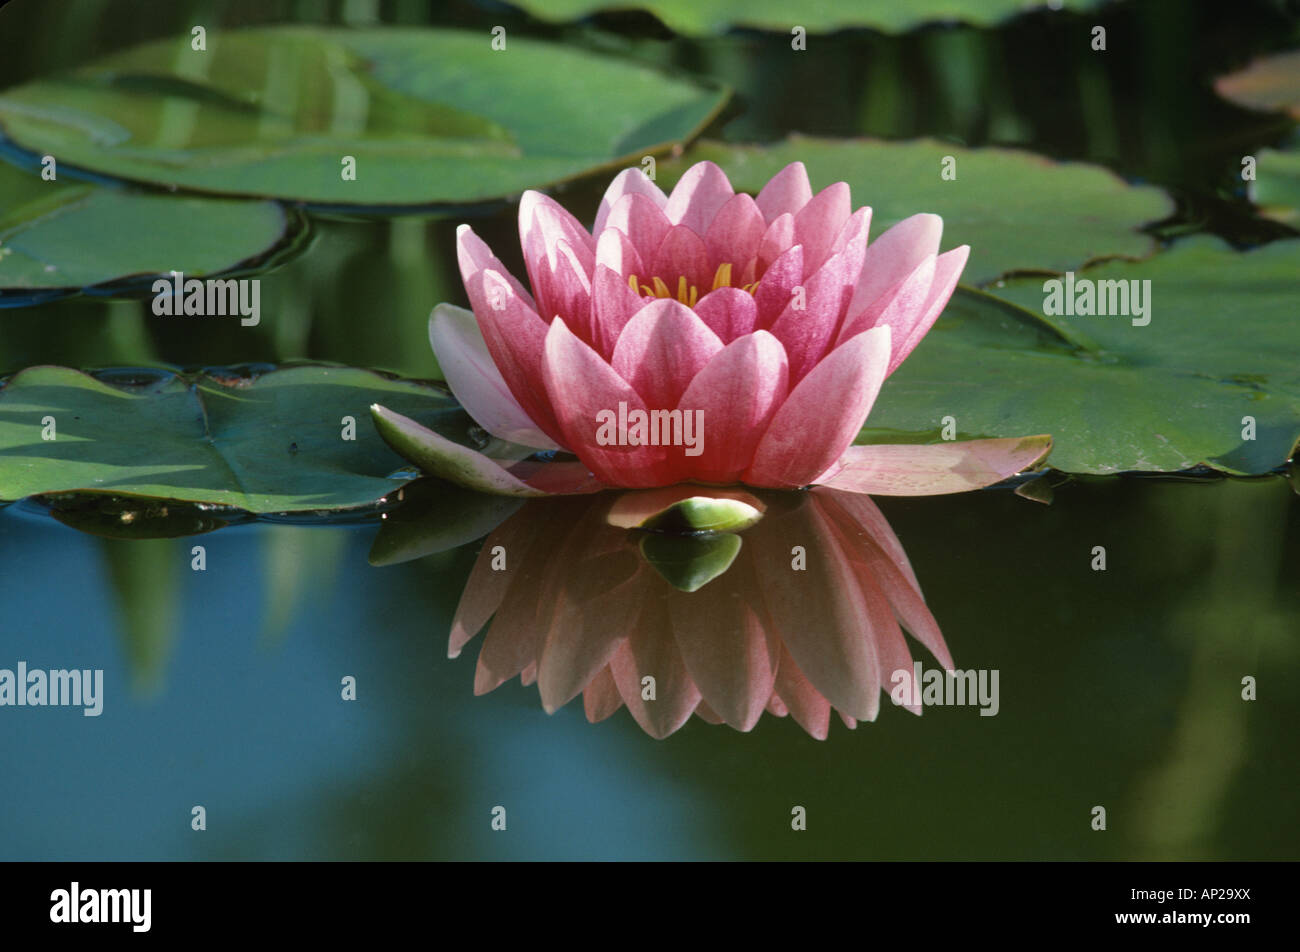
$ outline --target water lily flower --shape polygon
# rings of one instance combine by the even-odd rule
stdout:
[[[475,694],[487,693],[512,678],[537,685],[544,709],[550,714],[581,694],[588,721],[599,722],[626,706],[636,723],[652,737],[666,738],[694,717],[749,732],[765,713],[791,718],[812,737],[826,738],[834,710],[848,728],[877,718],[886,694],[916,715],[922,712],[906,630],[948,671],[953,661],[902,547],[879,508],[865,495],[819,487],[805,493],[761,493],[747,497],[733,491],[695,502],[693,511],[707,520],[733,518],[731,531],[675,535],[636,528],[660,525],[672,502],[656,490],[526,503],[485,540],[453,619],[447,654],[454,658],[485,628],[474,680]],[[806,571],[791,571],[791,544],[803,546]],[[653,678],[653,697],[647,697],[646,678]]]
[[[430,317],[430,338],[451,390],[474,419],[492,435],[523,446],[572,453],[578,463],[501,465],[382,408],[372,408],[379,430],[395,449],[427,470],[473,488],[515,495],[586,492],[608,487],[654,487],[686,482],[791,489],[820,483],[861,492],[909,495],[960,491],[994,483],[1039,461],[1051,446],[1048,436],[927,445],[852,446],[884,381],[919,343],[951,297],[970,250],[964,245],[939,254],[942,220],[933,214],[914,214],[868,243],[871,208],[853,209],[848,185],[839,181],[814,195],[802,162],[785,167],[754,197],[735,191],[720,167],[706,160],[689,168],[667,196],[637,168],[621,172],[607,189],[590,232],[553,198],[527,191],[520,204],[519,229],[529,286],[514,277],[467,225],[458,229],[458,265],[473,311],[442,303]]]

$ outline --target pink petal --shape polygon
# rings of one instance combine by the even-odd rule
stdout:
[[[803,269],[802,247],[796,245],[780,256],[765,272],[754,293],[757,310],[757,327],[768,329],[792,301],[793,289],[801,284]]]
[[[793,390],[776,414],[758,447],[753,462],[743,479],[749,485],[792,488],[808,484],[837,460],[857,435],[879,391],[889,359],[890,333],[888,328],[875,328],[847,341],[821,361]]]
[[[781,650],[775,685],[777,695],[794,720],[814,739],[825,740],[828,735],[831,709],[830,702],[816,690],[800,670],[784,645]]]
[[[606,221],[602,234],[609,229],[615,229],[626,235],[648,268],[664,238],[672,226],[662,210],[654,201],[639,193],[632,193],[624,196],[615,203]],[[637,275],[647,284],[647,275]]]
[[[553,199],[537,191],[527,190],[521,197],[519,215],[519,228],[521,244],[526,257],[550,256],[553,264],[554,249],[561,238],[578,250],[589,274],[594,255],[595,239],[571,213]],[[529,261],[530,268],[536,261]]]
[[[732,263],[732,284],[736,284],[746,263],[757,257],[759,245],[767,226],[753,198],[744,193],[738,193],[728,200],[717,213],[704,236],[709,258],[709,267],[715,271],[720,264]]]
[[[617,229],[608,229],[601,234],[597,249],[595,273],[592,284],[591,323],[592,344],[604,357],[609,358],[619,334],[631,316],[643,306],[646,300],[627,283],[629,275],[646,275],[646,266],[629,238]]]
[[[598,263],[592,289],[591,319],[594,339],[593,346],[607,360],[611,357],[619,336],[629,320],[648,303],[648,299],[633,291],[625,279],[609,268]],[[606,234],[619,234],[607,230]]]
[[[767,332],[759,331],[737,339],[723,349],[698,373],[687,388],[677,406],[684,411],[701,411],[703,424],[702,454],[691,463],[694,477],[705,482],[723,484],[736,482],[750,465],[761,437],[787,394],[787,363],[785,353],[779,341]]]
[[[650,269],[651,274],[662,278],[666,283],[671,294],[677,295],[679,291],[677,277],[684,276],[688,286],[694,286],[700,289],[712,288],[713,273],[709,268],[709,261],[703,238],[689,227],[678,225],[672,227],[665,236],[654,256]]]
[[[839,334],[839,340],[845,340],[875,326],[890,326],[892,333],[901,333],[900,328],[910,327],[924,307],[934,280],[937,259],[932,256],[922,260],[910,275],[897,285],[881,294],[875,301],[844,323]]]
[[[762,539],[754,539],[751,549],[767,611],[787,651],[808,682],[836,708],[864,721],[873,719],[878,709],[881,681],[873,628],[879,624],[895,624],[887,604],[870,602],[863,594],[835,536],[815,501],[805,497],[790,512],[769,511],[755,529],[763,529]],[[805,571],[791,571],[790,546],[803,545],[806,564]],[[781,688],[780,677],[786,666],[783,658],[778,673],[777,691],[799,719],[790,694]]]
[[[529,307],[535,309],[535,304],[530,292],[507,269],[493,254],[488,245],[479,238],[468,225],[462,224],[456,230],[458,263],[463,283],[468,286],[472,277],[480,271],[491,269],[502,275],[508,280],[518,297]]]
[[[757,273],[763,276],[776,260],[795,246],[794,223],[793,215],[787,214],[781,216],[771,223],[761,239],[756,260]],[[802,279],[802,274],[799,274],[796,281]]]
[[[819,487],[812,492],[822,501],[823,510],[840,534],[843,551],[848,559],[861,567],[863,575],[874,584],[888,601],[899,621],[947,668],[952,668],[952,660],[938,625],[925,603],[918,586],[901,571],[896,563],[870,532],[862,532],[862,527],[846,503],[863,497]],[[887,674],[900,667],[911,667],[911,659],[904,642],[900,639],[881,646],[888,647],[894,666],[886,665],[884,669]]]
[[[662,209],[668,200],[663,192],[638,168],[630,168],[624,170],[617,175],[605,192],[596,215],[593,234],[598,240],[606,226],[613,208],[625,195],[638,194],[649,199]]]
[[[548,562],[556,577],[556,597],[541,621],[543,635],[538,667],[538,685],[543,707],[550,714],[576,696],[609,662],[640,613],[649,572],[635,551],[626,546],[626,533],[611,526],[584,524],[584,531],[570,533],[558,550],[552,549]]]
[[[727,723],[741,732],[753,729],[771,697],[777,666],[779,642],[750,600],[761,604],[761,596],[752,580],[752,566],[736,565],[713,582],[709,598],[670,589],[665,595],[672,631],[687,671],[710,708]]]
[[[810,274],[820,267],[829,256],[835,242],[852,211],[850,188],[845,182],[837,182],[823,190],[810,200],[794,217],[794,240],[804,247],[805,274]]]
[[[608,488],[589,472],[585,464],[578,461],[548,461],[522,460],[509,463],[505,467],[509,473],[545,495],[579,495],[599,492]]]
[[[813,489],[814,496],[828,495],[845,511],[856,526],[859,534],[866,534],[884,551],[912,587],[921,592],[919,582],[912,568],[901,543],[880,509],[868,495],[836,490],[824,486]]]
[[[608,667],[597,673],[584,691],[584,710],[589,723],[598,723],[613,715],[622,705],[622,699],[618,692],[618,688]]]
[[[597,267],[603,265],[619,275],[624,284],[628,284],[628,277],[633,274],[642,276],[646,275],[646,263],[630,239],[619,229],[608,229],[603,232],[597,245],[595,261]]]
[[[784,214],[796,214],[812,199],[812,191],[803,162],[793,162],[779,172],[765,185],[756,198],[756,203],[769,225]]]
[[[851,319],[878,299],[883,293],[897,285],[913,272],[920,263],[928,257],[937,254],[942,231],[942,218],[932,214],[916,214],[894,225],[868,246],[860,280],[848,310]]]
[[[988,486],[1033,466],[1051,451],[1051,436],[1042,435],[1017,438],[989,439],[921,445],[868,445],[847,447],[837,465],[830,468],[831,476],[818,476],[816,481],[836,489],[880,495],[931,495],[961,492]]]
[[[645,403],[635,389],[593,350],[570,331],[561,318],[551,323],[545,344],[543,379],[567,446],[583,461],[600,480],[610,486],[639,487],[665,485],[675,481],[676,468],[667,464],[667,449],[681,453],[681,447],[601,445],[596,440],[601,412],[617,413],[622,402],[629,410],[648,410]]]
[[[673,224],[689,228],[700,236],[704,235],[718,212],[735,193],[725,173],[713,162],[703,161],[692,166],[684,173],[668,197],[664,210],[667,217]]]
[[[440,304],[434,309],[429,322],[430,341],[450,389],[474,420],[491,434],[505,440],[535,448],[555,449],[560,448],[534,424],[512,393],[492,359],[473,313],[449,304]]]
[[[935,264],[935,272],[924,304],[910,312],[910,319],[901,319],[893,324],[893,351],[887,375],[892,373],[912,351],[930,329],[948,302],[956,286],[969,254],[969,246],[963,245],[937,257]]]
[[[593,338],[590,325],[591,279],[573,246],[564,238],[556,243],[553,266],[540,268],[532,280],[540,316],[548,321],[556,316],[563,316],[579,336],[589,341]]]
[[[623,701],[640,726],[652,736],[661,739],[673,733],[685,723],[700,701],[701,695],[688,673],[671,632],[671,623],[662,599],[646,599],[641,616],[612,658],[610,669]],[[647,676],[655,678],[655,700],[642,700],[643,680]]]
[[[753,296],[737,287],[723,287],[707,294],[699,300],[694,309],[697,314],[719,337],[726,344],[754,331],[757,322],[758,310]]]
[[[633,387],[650,408],[674,408],[690,382],[723,347],[721,340],[693,310],[673,299],[658,299],[648,304],[635,314],[620,334],[610,362],[613,370]]]
[[[701,700],[693,713],[702,720],[712,725],[722,725],[726,721],[719,715],[708,705],[706,701]]]
[[[842,250],[828,259],[805,283],[802,296],[796,295],[772,325],[770,330],[783,342],[789,358],[792,384],[796,384],[824,357],[836,335],[861,268],[866,246],[866,229],[861,227]]]
[[[489,352],[507,384],[529,418],[558,445],[565,445],[542,381],[541,364],[547,326],[501,274],[490,268],[474,274],[465,286]]]

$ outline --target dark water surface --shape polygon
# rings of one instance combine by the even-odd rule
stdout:
[[[14,507],[0,512],[0,600],[5,606],[2,666],[104,668],[104,712],[93,720],[70,708],[10,708],[0,746],[8,782],[0,824],[1,858],[1043,858],[1288,858],[1300,844],[1293,793],[1300,776],[1293,735],[1300,703],[1295,633],[1300,629],[1300,501],[1281,478],[1250,481],[1099,481],[1062,486],[1050,507],[996,491],[950,498],[879,501],[907,552],[957,666],[1000,671],[1000,711],[983,718],[976,707],[930,707],[918,718],[885,700],[877,720],[850,731],[834,717],[828,741],[814,741],[790,719],[764,714],[750,734],[693,719],[666,740],[651,739],[624,710],[598,725],[585,721],[580,698],[548,717],[534,687],[512,682],[483,697],[472,696],[480,634],[455,661],[445,657],[450,619],[479,547],[476,543],[386,568],[366,562],[376,525],[330,528],[255,524],[184,539],[133,541],[94,538]],[[190,547],[206,547],[207,571],[191,571]],[[791,809],[807,808],[807,832],[791,832]],[[207,808],[207,831],[189,829],[195,804]],[[341,700],[341,678],[357,678],[357,701]],[[506,806],[507,831],[491,831],[491,810]],[[1260,701],[1243,701],[1241,680],[1255,677]],[[1106,807],[1107,830],[1093,831],[1091,810]],[[1106,570],[1093,571],[1093,546],[1106,547]],[[912,641],[913,656],[931,668],[935,659]]]

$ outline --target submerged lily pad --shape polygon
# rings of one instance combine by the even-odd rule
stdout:
[[[370,424],[368,406],[379,399],[453,439],[469,442],[469,418],[444,390],[416,382],[392,379],[366,370],[317,366],[277,369],[252,379],[222,375],[143,372],[133,380],[105,375],[105,380],[70,368],[40,366],[16,373],[0,386],[0,499],[11,500],[53,492],[98,492],[232,506],[253,513],[335,510],[368,506],[399,489],[414,472],[391,478],[405,463],[387,448]]]
[[[1173,472],[1203,464],[1234,474],[1261,474],[1283,465],[1300,439],[1300,369],[1294,292],[1300,268],[1300,241],[1278,241],[1247,253],[1234,251],[1216,238],[1190,238],[1144,263],[1110,262],[1075,276],[1092,281],[1151,281],[1140,288],[1150,304],[1149,324],[1140,316],[1046,316],[1044,277],[1011,281],[991,295],[960,288],[932,331],[885,384],[859,442],[904,442],[1050,432],[1055,440],[1050,465],[1066,472],[1104,474],[1131,471]]]
[[[1293,118],[1300,119],[1300,49],[1259,58],[1240,71],[1220,77],[1214,84],[1219,95],[1241,106],[1262,111],[1287,111]]]
[[[0,162],[0,307],[29,303],[32,298],[79,291],[176,270],[197,278],[230,271],[270,250],[285,238],[291,221],[283,208],[275,202],[181,196],[170,197],[59,179],[49,181]]]
[[[1141,257],[1154,251],[1154,240],[1136,230],[1139,226],[1168,216],[1174,208],[1170,200],[1160,189],[1131,186],[1106,169],[1079,163],[1058,163],[1027,152],[1000,148],[969,149],[938,141],[832,140],[795,136],[776,146],[730,145],[713,141],[697,144],[678,162],[660,165],[660,185],[669,186],[693,161],[712,160],[725,170],[736,190],[757,193],[769,179],[790,162],[803,161],[815,190],[843,180],[851,186],[854,204],[872,206],[872,236],[914,213],[931,212],[944,217],[944,248],[968,243],[972,249],[962,280],[979,285],[1014,270],[1078,268],[1091,259],[1114,256]],[[945,156],[954,158],[955,180],[941,178]]]
[[[732,27],[749,27],[788,32],[797,24],[810,32],[821,33],[856,27],[865,27],[892,32],[904,32],[926,22],[953,21],[990,25],[1037,7],[1087,9],[1097,5],[1097,0],[940,0],[917,3],[901,3],[896,0],[828,0],[806,7],[793,6],[786,0],[511,0],[531,14],[551,22],[563,22],[606,11],[636,8],[653,14],[668,27],[679,33],[699,36],[722,32]]]
[[[0,93],[0,128],[21,147],[97,173],[152,184],[226,194],[260,196],[346,206],[436,205],[485,201],[552,184],[678,145],[696,134],[724,103],[728,93],[671,77],[644,66],[510,35],[505,50],[494,50],[491,34],[427,29],[344,30],[313,27],[274,27],[209,33],[206,51],[192,50],[188,34],[115,53],[68,74],[38,80]]]

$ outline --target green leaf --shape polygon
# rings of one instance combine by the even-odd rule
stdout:
[[[648,533],[640,540],[640,551],[647,562],[674,588],[688,593],[695,592],[728,571],[742,547],[742,538],[738,535],[724,532],[693,535],[675,535]]]
[[[505,50],[493,50],[491,34],[427,29],[344,30],[315,27],[274,27],[211,33],[206,51],[192,51],[188,34],[118,52],[65,75],[38,80],[0,94],[0,126],[19,146],[80,168],[133,181],[226,194],[261,196],[343,206],[394,206],[481,202],[551,185],[677,146],[696,134],[722,107],[728,93],[670,77],[648,67],[510,35]],[[344,156],[355,158],[355,180],[344,179]]]
[[[1048,6],[1048,0],[929,0],[919,3],[901,3],[896,0],[827,0],[803,7],[793,6],[786,0],[511,0],[517,6],[542,19],[552,22],[574,20],[599,12],[636,8],[650,12],[675,32],[697,36],[723,32],[732,27],[749,27],[789,33],[796,24],[813,33],[825,33],[848,28],[865,27],[891,32],[904,32],[926,22],[955,21],[991,25],[1035,7]],[[1096,0],[1067,0],[1055,5],[1084,10],[1097,6]]]
[[[1260,111],[1287,111],[1294,119],[1300,119],[1300,49],[1258,58],[1240,71],[1221,77],[1215,82],[1215,88],[1219,95],[1241,106]]]
[[[682,533],[743,530],[759,522],[766,508],[763,502],[748,492],[736,489],[715,488],[711,489],[683,484],[650,490],[626,492],[617,499],[607,517],[609,524],[622,528],[638,528],[657,532]]]
[[[796,136],[775,146],[731,145],[711,141],[700,143],[678,161],[660,164],[660,184],[668,188],[692,162],[713,160],[727,172],[736,190],[757,193],[771,177],[792,161],[804,162],[815,190],[843,180],[851,186],[854,204],[873,207],[871,232],[874,237],[902,219],[921,212],[937,213],[944,218],[944,249],[968,243],[972,251],[962,279],[969,283],[986,283],[1011,270],[1068,270],[1095,258],[1111,256],[1143,257],[1155,250],[1152,239],[1136,231],[1140,225],[1169,216],[1174,208],[1166,195],[1155,188],[1130,186],[1106,169],[1079,163],[1059,163],[1022,151],[997,148],[968,149],[938,141],[829,140]],[[949,155],[955,160],[955,180],[941,179],[942,162]]]
[[[371,565],[384,566],[402,563],[452,549],[486,536],[521,507],[523,500],[511,497],[479,493],[438,480],[422,479],[404,487],[402,505],[395,511],[387,513],[371,547],[368,559]]]
[[[1300,228],[1300,143],[1291,149],[1284,151],[1266,149],[1259,152],[1255,180],[1251,197],[1264,216]]]
[[[392,474],[406,464],[386,447],[369,422],[368,407],[379,399],[454,439],[470,442],[470,420],[443,389],[351,368],[313,366],[278,369],[251,379],[227,375],[142,372],[137,381],[122,382],[116,374],[103,379],[69,368],[42,366],[18,372],[0,386],[0,500],[14,500],[41,493],[98,492],[228,506],[255,513],[337,510],[370,506],[399,489],[415,473]]]
[[[1049,464],[1066,472],[1104,474],[1131,471],[1172,472],[1203,464],[1234,474],[1262,474],[1284,464],[1300,437],[1300,362],[1296,358],[1295,276],[1300,273],[1300,241],[1278,241],[1247,253],[1235,252],[1217,239],[1198,235],[1143,263],[1110,262],[1075,276],[1092,280],[1150,280],[1150,324],[1136,327],[1129,316],[1045,316],[1043,277],[1010,281],[993,296],[960,288],[934,328],[884,386],[858,442],[920,442],[940,439],[945,417],[952,417],[958,439],[1050,432],[1055,443]],[[1254,421],[1254,439],[1247,439],[1248,418]]]
[[[291,221],[283,208],[274,202],[159,195],[57,179],[52,182],[0,162],[0,307],[21,304],[50,292],[72,292],[138,277],[145,284],[148,277],[176,270],[195,278],[230,271],[264,254],[285,239]]]

